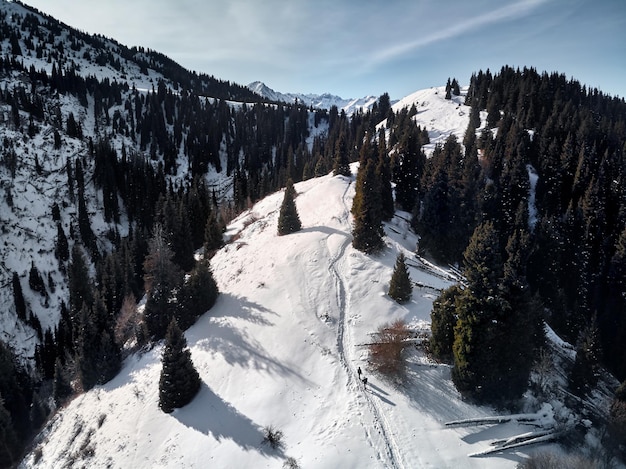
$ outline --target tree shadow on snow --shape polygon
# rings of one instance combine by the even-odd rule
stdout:
[[[231,440],[245,450],[253,449],[263,454],[280,457],[285,457],[282,448],[272,449],[269,445],[263,444],[264,433],[262,428],[212,391],[206,384],[202,383],[201,389],[190,404],[180,409],[175,410],[171,415],[185,425],[203,434],[210,435],[219,442],[224,439]]]
[[[208,314],[186,333],[189,345],[210,353],[221,355],[228,364],[286,376],[294,377],[309,383],[302,375],[275,358],[264,348],[262,344],[247,333],[245,329],[227,319],[239,319],[263,326],[270,327],[274,324],[265,317],[271,314],[278,314],[246,299],[223,293],[220,297],[220,304],[216,314]]]

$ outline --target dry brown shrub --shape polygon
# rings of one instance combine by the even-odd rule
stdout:
[[[405,365],[405,361],[403,355],[403,351],[410,343],[406,341],[410,336],[410,332],[405,322],[401,320],[381,326],[373,335],[373,341],[369,346],[369,362],[372,368],[376,371],[391,377],[399,377],[404,373]]]

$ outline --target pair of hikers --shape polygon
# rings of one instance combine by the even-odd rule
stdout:
[[[364,386],[367,386],[367,377],[363,377],[361,380],[362,371],[360,367],[358,367],[357,371],[359,379],[363,382]]]

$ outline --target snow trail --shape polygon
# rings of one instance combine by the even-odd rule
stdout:
[[[337,345],[340,363],[347,372],[348,380],[348,386],[358,392],[363,389],[363,395],[369,409],[374,417],[374,423],[379,427],[378,431],[385,445],[385,456],[389,467],[403,469],[404,467],[399,456],[400,451],[389,428],[389,424],[380,408],[371,397],[361,382],[354,367],[350,366],[347,351],[352,349],[352,345],[349,340],[349,336],[346,332],[346,314],[349,302],[349,292],[337,266],[339,262],[344,260],[346,251],[351,241],[351,236],[345,236],[336,255],[331,258],[328,269],[334,279],[336,296],[339,313],[337,340]],[[351,184],[348,184],[342,198],[345,208],[345,222],[349,219],[350,210],[346,201],[346,196]],[[366,432],[369,441],[373,443],[371,436]],[[328,245],[332,235],[325,239]],[[379,451],[379,457],[382,461],[383,455]]]

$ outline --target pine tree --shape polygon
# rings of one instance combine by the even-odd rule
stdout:
[[[110,316],[107,312],[102,301],[97,297],[91,307],[84,305],[81,311],[78,341],[76,352],[76,357],[78,368],[78,373],[83,390],[86,391],[98,384],[104,384],[113,378],[119,370],[121,365],[121,353],[119,347],[114,341],[113,326]]]
[[[280,210],[278,221],[278,235],[280,236],[292,233],[301,230],[301,224],[294,199],[296,194],[293,182],[290,178],[285,189],[283,201]]]
[[[201,385],[200,377],[193,364],[186,340],[176,321],[172,320],[168,327],[162,359],[162,369],[159,382],[159,407],[166,413],[170,413],[175,409],[187,405],[195,396],[199,390]]]
[[[454,340],[454,328],[457,322],[456,301],[462,291],[458,286],[453,286],[443,291],[439,297],[433,303],[433,308],[431,312],[431,337],[429,343],[429,348],[434,357],[442,360],[446,360],[452,357],[452,353]]]
[[[188,279],[182,286],[178,295],[178,306],[176,314],[176,320],[182,330],[186,330],[189,327],[194,324],[197,319],[214,305],[217,299],[219,292],[217,284],[214,279],[208,259],[202,259],[197,263],[195,268],[190,274]]]
[[[155,225],[154,234],[150,241],[149,252],[144,262],[144,280],[147,300],[144,312],[144,318],[148,333],[152,340],[157,341],[164,338],[168,325],[174,316],[175,307],[172,301],[174,293],[182,281],[182,273],[173,261],[174,254],[167,244],[161,225]]]
[[[61,406],[69,396],[71,396],[73,391],[68,378],[67,373],[59,358],[56,358],[53,381],[53,398],[57,406]]]
[[[69,245],[64,231],[62,226],[60,222],[57,222],[57,237],[55,245],[55,256],[60,263],[66,262],[69,258]]]
[[[20,280],[17,272],[13,272],[12,280],[12,284],[17,316],[21,321],[26,322],[27,318],[27,308],[22,289]]]
[[[333,166],[333,175],[335,176],[340,175],[348,177],[351,177],[351,173],[348,150],[346,140],[346,136],[342,132],[335,146],[335,154]]]
[[[375,162],[370,159],[365,166],[360,165],[357,176],[355,197],[353,201],[352,212],[354,217],[353,228],[353,246],[357,249],[367,254],[372,254],[380,251],[384,248],[382,222],[382,212],[380,196],[379,183],[375,170]]]
[[[577,394],[581,396],[585,394],[596,385],[599,377],[599,366],[601,353],[598,330],[595,317],[592,323],[581,333],[576,350],[576,358],[569,377],[569,384],[571,389]]]
[[[405,257],[403,253],[400,253],[397,258],[393,273],[391,279],[388,292],[389,296],[399,303],[404,303],[410,300],[412,293],[412,285],[408,270],[405,261]]]
[[[396,183],[396,202],[402,210],[410,213],[415,206],[418,194],[420,177],[423,172],[426,158],[424,154],[421,150],[421,143],[420,130],[410,118],[406,124],[404,132],[402,136],[395,156],[396,162],[393,171],[393,179]]]
[[[209,215],[208,215],[204,233],[204,249],[205,257],[211,257],[212,254],[223,245],[223,235],[214,211],[212,210]]]
[[[6,410],[4,399],[0,393],[0,467],[12,467],[18,460],[21,449],[17,436],[15,433],[10,413]]]
[[[452,377],[457,389],[468,396],[485,401],[492,399],[501,383],[499,360],[506,346],[501,325],[502,318],[507,314],[509,307],[497,294],[499,282],[502,277],[502,264],[499,245],[498,234],[491,223],[487,222],[477,227],[464,254],[465,260],[464,272],[467,279],[468,285],[458,298],[456,305],[457,322],[454,329],[455,340],[453,345],[454,363]]]
[[[382,219],[388,221],[392,219],[395,212],[395,208],[391,183],[391,175],[390,162],[388,157],[384,152],[379,150],[379,157],[376,169],[376,173],[379,180],[381,195],[381,199]]]

